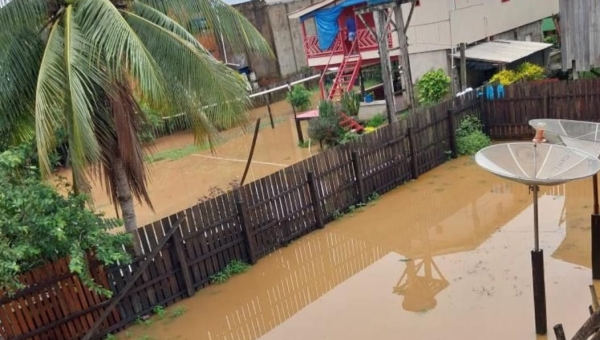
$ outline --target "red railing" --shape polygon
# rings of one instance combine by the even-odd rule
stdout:
[[[304,38],[304,47],[306,56],[310,58],[320,57],[324,57],[337,54],[344,54],[344,44],[345,36],[343,32],[340,32],[336,38],[332,47],[324,51],[319,48],[317,36],[309,36]],[[374,35],[367,29],[358,29],[357,34],[358,50],[359,52],[377,50],[378,48],[377,41]],[[388,44],[391,48],[392,44],[391,34],[388,34]]]
[[[332,58],[334,54],[335,50],[332,49],[327,63],[322,73],[319,81],[319,85],[321,94],[321,99],[325,99],[326,98],[326,94],[324,80],[325,82],[325,76],[328,72],[328,69]]]

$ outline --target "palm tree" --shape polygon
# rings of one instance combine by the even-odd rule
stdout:
[[[136,133],[146,118],[140,107],[142,103],[165,114],[185,113],[190,122],[197,143],[211,141],[217,132],[215,125],[230,127],[243,121],[249,104],[244,81],[232,70],[215,59],[194,37],[198,29],[191,18],[203,18],[211,33],[223,38],[229,46],[252,53],[271,54],[268,45],[255,28],[234,9],[218,0],[0,0],[0,138],[15,143],[35,136],[42,175],[48,175],[51,170],[48,154],[57,144],[56,132],[66,128],[74,186],[81,191],[86,189],[90,176],[99,176],[114,204],[120,207],[126,230],[132,233],[137,227],[133,198],[151,205],[147,189],[146,169],[143,160],[143,149]],[[134,241],[134,249],[140,254],[140,244]]]

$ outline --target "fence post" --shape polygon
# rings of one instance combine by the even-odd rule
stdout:
[[[416,144],[414,136],[413,130],[410,126],[408,129],[408,134],[410,150],[411,158],[410,166],[411,164],[412,179],[417,179],[419,174],[418,173],[418,164],[417,157]]]
[[[447,113],[448,124],[450,143],[451,157],[453,158],[457,158],[458,153],[457,148],[456,133],[454,123],[454,113],[452,110],[448,110]]]
[[[238,219],[240,223],[246,245],[247,250],[250,260],[251,264],[255,264],[257,261],[256,256],[255,245],[253,240],[252,235],[249,229],[249,222],[242,198],[238,190],[236,197],[236,207],[238,215]]]
[[[270,93],[267,93],[266,96],[266,101],[268,113],[270,121],[270,123],[273,130],[275,127],[274,122],[270,105]]]
[[[490,118],[489,107],[486,103],[484,95],[479,96],[479,101],[481,116],[481,121],[483,126],[484,132],[486,135],[490,136],[490,125],[489,127]]]
[[[307,180],[309,188],[314,211],[316,220],[317,228],[321,229],[324,228],[324,224],[321,212],[320,205],[320,200],[316,186],[316,178],[313,172],[309,171],[307,174]]]
[[[177,255],[182,271],[187,293],[188,297],[195,295],[195,290],[192,282],[190,270],[188,265],[186,256],[183,249],[183,238],[180,231],[181,227],[180,230],[175,231],[174,236],[173,234],[174,239],[174,243],[176,250]]]
[[[356,181],[358,188],[359,199],[361,203],[366,203],[366,199],[364,189],[364,185],[362,176],[362,172],[360,167],[358,154],[356,151],[352,151],[351,156],[354,172],[356,177]]]

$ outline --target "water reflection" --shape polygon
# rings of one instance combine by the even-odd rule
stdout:
[[[504,333],[496,328],[502,317],[519,324],[509,332],[519,331],[533,334],[531,285],[530,250],[533,245],[531,199],[526,186],[513,184],[486,173],[464,158],[449,163],[387,194],[364,211],[347,217],[305,237],[263,259],[248,272],[235,277],[225,284],[212,286],[198,292],[194,298],[181,301],[191,312],[147,332],[157,338],[197,339],[294,340],[319,338],[340,339],[358,339],[364,337],[395,340],[400,333],[407,339],[430,339],[427,334],[437,334],[434,328],[454,330],[467,318],[481,334],[461,334],[464,339],[493,339]],[[579,322],[585,318],[589,295],[586,289],[589,273],[569,263],[547,258],[547,282],[549,321],[569,323],[567,319]],[[544,189],[541,206],[542,245],[548,254],[561,259],[572,253],[565,248],[558,257],[565,235],[573,234],[573,212],[579,200],[570,185]],[[582,299],[583,295],[582,317],[577,309]],[[518,335],[506,338],[523,339]]]
[[[437,303],[435,296],[447,287],[449,283],[443,275],[431,257],[423,259],[408,259],[406,265],[404,272],[393,289],[394,293],[405,297],[404,298],[402,305],[405,310],[415,312],[421,312],[430,310],[436,307]]]

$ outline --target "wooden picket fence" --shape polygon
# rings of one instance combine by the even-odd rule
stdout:
[[[559,82],[529,85],[523,84],[506,87],[506,98],[488,102],[471,94],[420,110],[415,114],[394,124],[383,127],[347,144],[333,148],[227,193],[200,203],[178,213],[140,228],[137,235],[142,243],[144,254],[131,263],[107,268],[93,264],[90,270],[96,281],[113,292],[113,298],[103,298],[88,290],[77,277],[69,273],[66,260],[56,261],[23,275],[21,280],[28,287],[11,297],[0,291],[0,337],[9,340],[47,340],[80,339],[109,304],[119,301],[95,334],[95,339],[123,329],[140,317],[150,313],[157,306],[167,306],[210,284],[211,277],[233,260],[241,260],[251,263],[315,229],[322,228],[339,213],[368,200],[374,193],[382,194],[440,165],[457,154],[455,131],[464,116],[477,115],[485,124],[485,128],[494,139],[531,138],[532,132],[527,123],[529,119],[538,117],[598,120],[600,104],[600,80],[588,80],[575,82]],[[124,289],[142,266],[141,274],[130,289]],[[184,221],[174,229],[175,221]],[[120,300],[113,300],[120,295],[125,296]]]
[[[532,137],[533,131],[528,124],[529,119],[542,118],[548,118],[593,121],[600,121],[600,78],[584,80],[528,83],[515,84],[505,87],[505,98],[487,101],[482,104],[484,123],[488,130],[489,135],[494,139],[503,140],[527,139]]]

